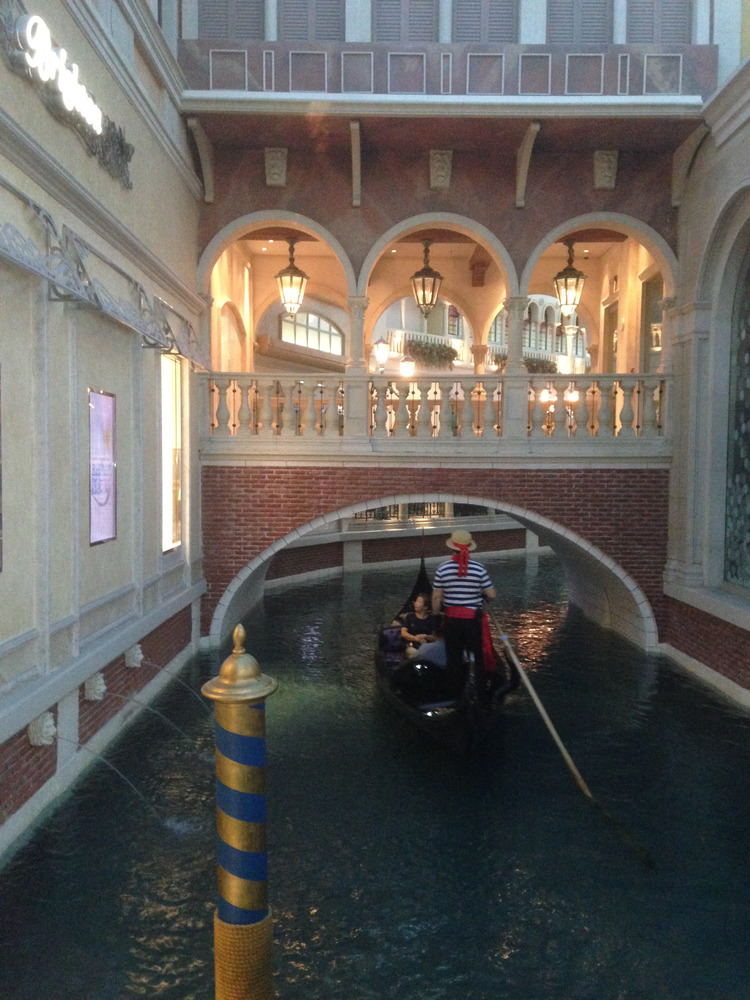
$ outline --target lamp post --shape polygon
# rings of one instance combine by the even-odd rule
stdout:
[[[297,241],[294,237],[287,240],[289,247],[289,265],[275,275],[282,304],[290,316],[296,315],[302,303],[308,279],[307,275],[294,264],[294,247]]]
[[[412,275],[411,279],[414,297],[417,305],[425,318],[438,301],[438,297],[443,277],[429,265],[429,247],[432,241],[423,239],[424,251],[424,266]]]

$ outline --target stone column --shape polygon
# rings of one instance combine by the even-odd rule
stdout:
[[[365,355],[364,330],[364,317],[369,300],[365,297],[351,297],[347,300],[351,319],[351,327],[350,342],[347,361],[347,376],[363,376],[356,379],[347,379],[345,390],[344,415],[344,434],[346,438],[368,437],[369,419],[369,387],[367,377],[367,359]]]
[[[526,296],[508,297],[504,303],[508,316],[508,334],[507,356],[505,374],[510,375],[526,374],[527,370],[522,358],[523,338],[523,325],[524,317],[528,304],[528,300]]]
[[[368,297],[350,297],[347,301],[350,317],[350,340],[347,361],[347,367],[353,375],[367,372],[368,361],[365,351],[365,345],[364,324],[365,314],[369,301]]]
[[[474,361],[474,370],[475,374],[485,374],[485,362],[488,350],[488,345],[476,344],[471,345],[471,350]]]

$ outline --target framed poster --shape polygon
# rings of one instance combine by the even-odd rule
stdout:
[[[115,444],[115,398],[113,394],[89,389],[90,471],[90,545],[116,538],[116,467]]]

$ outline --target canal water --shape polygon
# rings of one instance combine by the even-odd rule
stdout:
[[[487,561],[500,594],[496,608],[569,752],[612,822],[582,796],[527,695],[521,690],[508,702],[503,725],[479,754],[459,760],[410,729],[377,696],[372,675],[376,626],[387,622],[411,585],[413,573],[394,570],[271,594],[247,622],[247,647],[281,687],[267,703],[269,882],[275,925],[274,959],[277,994],[284,1000],[746,1000],[750,994],[750,860],[748,854],[750,719],[657,658],[648,657],[568,610],[562,577],[554,559]],[[97,764],[0,873],[0,996],[5,1000],[124,1000],[135,997],[199,1000],[213,998],[212,924],[215,896],[212,718],[196,696],[177,682],[106,755],[137,792],[105,764]],[[196,691],[218,664],[202,658],[181,676]]]

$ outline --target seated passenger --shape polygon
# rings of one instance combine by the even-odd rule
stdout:
[[[419,594],[414,600],[414,611],[407,614],[401,631],[402,638],[407,642],[406,656],[411,657],[416,655],[417,650],[426,643],[431,643],[437,639],[438,616],[429,611],[431,599],[429,594]]]

